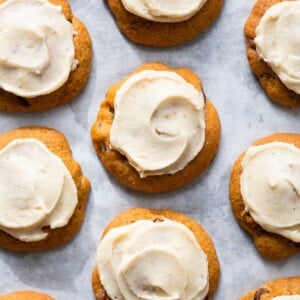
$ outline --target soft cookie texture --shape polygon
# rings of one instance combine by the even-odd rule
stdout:
[[[235,163],[232,170],[229,191],[231,205],[235,216],[239,224],[251,235],[258,250],[262,256],[273,260],[286,258],[293,255],[298,252],[300,252],[300,245],[276,234],[265,231],[261,226],[257,224],[249,214],[245,212],[245,207],[244,205],[240,187],[240,180],[242,171],[242,167],[241,163],[245,154],[244,152]],[[280,142],[284,142],[292,144],[300,148],[300,135],[288,133],[278,133],[261,139],[255,142],[253,145],[259,145],[266,144],[277,141]]]
[[[72,23],[76,34],[74,35],[75,57],[78,61],[78,67],[73,71],[71,71],[67,82],[57,90],[47,95],[38,96],[33,98],[26,98],[17,96],[2,89],[0,89],[0,111],[19,112],[41,112],[67,103],[80,93],[86,84],[89,76],[91,67],[92,47],[90,36],[84,24],[72,14],[71,8],[67,0],[49,0],[50,3],[62,6],[63,12],[67,20]],[[7,0],[0,0],[1,4]]]
[[[257,77],[260,83],[270,98],[275,102],[281,105],[289,107],[294,109],[300,105],[300,96],[286,87],[279,78],[268,65],[259,56],[256,50],[256,46],[254,40],[256,33],[256,29],[259,24],[261,19],[266,11],[272,6],[283,1],[281,0],[257,0],[257,1],[245,25],[244,31],[246,39],[247,53],[248,60],[251,68],[253,72]]]
[[[251,291],[246,295],[240,298],[240,300],[270,300],[275,297],[281,296],[300,295],[300,277],[291,277],[287,278],[282,278],[272,281],[268,282],[257,289]]]
[[[212,240],[201,226],[194,220],[178,212],[167,210],[155,210],[136,208],[125,211],[119,215],[113,220],[108,225],[104,231],[103,236],[109,232],[113,228],[127,225],[140,220],[159,220],[165,218],[181,223],[193,232],[199,244],[207,256],[209,273],[209,292],[206,300],[211,300],[217,288],[220,273],[220,269],[216,252]],[[95,268],[92,277],[92,285],[95,296],[97,300],[112,300],[107,295],[100,281],[97,268]]]
[[[194,38],[209,26],[218,16],[221,12],[224,0],[207,0],[207,3],[193,16],[188,20],[177,23],[168,23],[152,22],[137,16],[127,11],[120,0],[108,0],[108,4],[116,19],[116,21],[121,31],[131,40],[136,43],[144,45],[160,47],[173,46],[186,42]]]
[[[219,145],[220,137],[220,131],[221,127],[219,118],[216,110],[211,102],[207,100],[205,106],[206,131],[205,133],[206,137],[204,146],[197,156],[182,170],[172,175],[149,176],[142,179],[137,171],[130,165],[126,157],[114,150],[110,149],[110,131],[114,116],[114,101],[116,93],[123,83],[132,75],[145,70],[170,71],[175,72],[181,76],[188,82],[194,85],[197,89],[202,91],[202,87],[200,79],[191,71],[187,69],[172,69],[164,65],[157,63],[149,63],[140,67],[133,73],[120,82],[111,86],[107,93],[106,98],[102,103],[100,109],[97,119],[92,128],[91,133],[94,146],[100,159],[108,171],[114,176],[123,184],[130,188],[150,193],[165,192],[179,188],[189,183],[201,174],[211,163],[216,154]]]
[[[45,144],[49,150],[62,159],[71,174],[77,188],[78,196],[78,204],[68,224],[62,228],[52,229],[48,227],[42,229],[48,233],[48,235],[45,239],[37,242],[23,242],[14,238],[11,236],[0,230],[0,248],[4,248],[10,250],[20,252],[31,252],[52,249],[61,246],[70,241],[80,228],[84,218],[86,204],[90,188],[90,184],[87,178],[83,174],[80,165],[74,161],[70,147],[64,135],[56,131],[56,130],[43,127],[22,127],[8,132],[0,136],[0,150],[11,142],[16,139],[32,138],[37,139]]]
[[[39,293],[32,291],[17,291],[19,292],[15,292],[1,296],[0,295],[0,300],[53,300],[55,299],[45,294]]]

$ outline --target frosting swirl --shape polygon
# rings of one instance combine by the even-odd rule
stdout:
[[[78,201],[77,196],[77,188],[70,173],[61,159],[55,155],[42,143],[35,139],[16,139],[0,151],[0,229],[14,237],[22,241],[29,242],[41,240],[46,238],[48,234],[42,231],[43,227],[48,226],[52,229],[62,227],[68,224],[69,220],[73,214]]]
[[[187,1],[183,0],[171,0],[173,1],[165,0],[121,0],[126,10],[136,15],[145,19],[157,22],[180,22],[189,19],[201,9],[208,0],[191,0]]]
[[[60,6],[56,6],[50,3],[46,0],[7,0],[0,5],[0,87],[5,90],[19,96],[27,98],[31,98],[51,93],[63,85],[68,79],[74,63],[75,51],[73,40],[74,29],[71,23],[67,21]]]
[[[300,22],[300,1],[283,1],[270,7],[265,13],[261,20],[259,25],[256,30],[256,35],[255,42],[257,51],[259,55],[273,70],[287,88],[300,95],[300,39],[298,33]]]
[[[200,247],[193,233],[185,226],[179,223],[166,219],[161,222],[154,222],[146,220],[138,221],[129,225],[111,229],[103,239],[98,249],[97,258],[97,264],[99,271],[101,281],[107,293],[111,299],[120,300],[148,300],[152,299],[169,300],[177,300],[181,299],[190,300],[202,300],[207,296],[209,288],[208,275],[208,264],[206,255]]]
[[[246,153],[242,162],[242,171],[240,183],[242,196],[246,210],[260,226],[266,230],[283,236],[295,242],[300,242],[300,149],[292,144],[280,142],[275,142],[267,144],[251,147]]]
[[[111,147],[126,156],[131,165],[138,171],[141,177],[154,175],[173,174],[183,169],[202,150],[205,140],[204,96],[194,86],[187,82],[180,76],[173,72],[147,70],[138,73],[129,78],[118,91],[115,98],[115,115],[110,133],[110,139]]]

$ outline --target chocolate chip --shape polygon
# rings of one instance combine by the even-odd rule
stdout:
[[[30,105],[30,104],[26,98],[22,97],[19,97],[19,96],[15,98],[15,102],[19,105],[25,107],[29,107]]]
[[[113,116],[115,111],[114,108],[111,107],[110,110],[110,112]]]
[[[160,218],[157,218],[152,221],[155,223],[159,223],[164,221],[164,220]]]
[[[272,79],[276,78],[271,74],[269,73],[264,73],[260,75],[261,78],[265,78],[269,80]]]
[[[255,50],[256,49],[256,45],[253,39],[248,39],[249,46],[253,49]]]
[[[241,215],[242,217],[245,222],[249,224],[253,224],[254,222],[254,221],[249,212],[245,210],[241,213]]]
[[[265,293],[266,293],[266,290],[263,288],[259,288],[255,293],[253,300],[261,300],[261,296]]]

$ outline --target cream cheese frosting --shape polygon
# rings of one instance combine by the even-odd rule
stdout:
[[[38,241],[46,238],[48,234],[41,229],[47,225],[52,229],[58,228],[67,225],[74,212],[78,201],[77,194],[77,188],[69,171],[61,159],[50,151],[45,145],[38,140],[34,139],[16,139],[10,143],[0,151],[0,229],[14,237],[22,241],[29,242]]]
[[[97,265],[101,282],[110,298],[116,300],[149,300],[153,299],[162,300],[202,300],[207,296],[209,288],[208,273],[208,264],[206,255],[200,247],[193,233],[183,224],[166,219],[161,222],[155,222],[147,220],[138,221],[128,225],[112,229],[105,235],[98,249],[97,256]]]
[[[288,296],[279,296],[271,299],[274,300],[300,300],[300,295],[290,295]]]
[[[121,0],[125,9],[133,14],[148,20],[158,22],[180,22],[189,19],[201,9],[208,0],[188,0],[190,1],[182,0],[125,0]]]
[[[251,147],[246,153],[242,162],[242,171],[240,183],[242,196],[246,210],[261,227],[270,232],[278,234],[291,240],[298,243],[300,242],[300,149],[292,144],[280,142],[272,142],[272,143]]]
[[[75,57],[75,50],[73,40],[74,31],[71,23],[67,21],[60,6],[56,6],[45,0],[7,0],[0,5],[0,87],[5,90],[19,96],[27,98],[31,98],[51,93],[61,87],[68,79],[74,65]]]
[[[300,24],[300,1],[283,1],[272,6],[266,11],[259,24],[256,30],[256,35],[255,42],[257,51],[259,55],[272,69],[277,75],[286,87],[298,94],[300,94],[300,40],[298,32]]]
[[[111,147],[126,156],[131,165],[138,171],[141,177],[154,175],[173,174],[185,168],[188,163],[202,150],[205,140],[204,95],[175,72],[145,70],[132,76],[121,86],[116,95],[114,104],[115,108],[115,114],[110,134],[110,141]]]

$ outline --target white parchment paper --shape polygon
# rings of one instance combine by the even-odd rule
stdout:
[[[93,42],[93,68],[89,83],[83,93],[68,105],[40,114],[0,114],[0,133],[25,125],[41,125],[55,128],[65,134],[73,150],[75,159],[81,164],[85,174],[91,181],[92,191],[89,199],[84,223],[80,232],[70,244],[57,250],[32,254],[18,254],[0,250],[0,295],[15,290],[28,289],[39,290],[47,293],[59,300],[70,299],[77,300],[94,299],[91,287],[91,275],[95,262],[95,255],[100,236],[106,224],[117,214],[123,210],[132,207],[167,208],[180,211],[198,220],[213,238],[218,254],[221,266],[221,280],[215,300],[233,300],[265,281],[284,276],[299,275],[300,255],[278,262],[265,261],[257,252],[250,238],[237,224],[232,214],[228,198],[228,186],[231,167],[237,156],[259,137],[280,131],[300,132],[299,112],[284,109],[270,102],[250,71],[246,57],[243,33],[244,23],[255,1],[251,0],[225,0],[225,6],[219,19],[203,34],[191,42],[179,47],[160,49],[149,48],[135,45],[126,39],[119,31],[111,14],[103,0],[70,0],[74,13],[84,21],[90,32]],[[202,79],[206,93],[216,106],[220,114],[222,125],[222,137],[220,149],[212,166],[197,180],[185,188],[175,192],[156,195],[147,195],[127,190],[108,175],[97,158],[90,139],[90,128],[96,117],[100,102],[104,98],[107,88],[113,83],[118,81],[141,64],[150,61],[158,61],[174,67],[186,67],[195,71]]]

